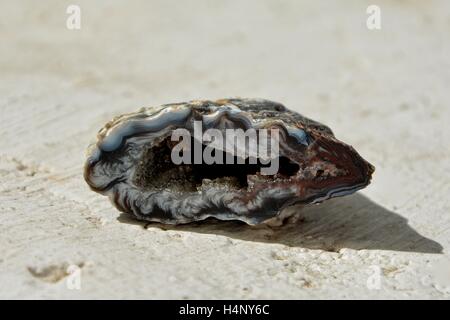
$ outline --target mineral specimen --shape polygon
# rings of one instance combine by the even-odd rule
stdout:
[[[262,99],[224,99],[216,101],[201,100],[144,108],[136,112],[116,117],[99,131],[97,144],[90,146],[84,172],[85,179],[92,190],[108,196],[116,207],[121,211],[133,214],[137,219],[172,224],[188,223],[212,217],[222,220],[241,220],[251,225],[278,222],[287,217],[282,210],[290,205],[318,203],[331,198],[350,194],[369,185],[374,167],[366,161],[350,146],[336,139],[332,131],[326,126],[287,109],[282,104]],[[231,131],[234,135],[231,145],[228,137]],[[240,135],[246,140],[242,143],[235,137]]]

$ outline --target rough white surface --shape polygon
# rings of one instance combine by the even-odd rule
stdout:
[[[376,1],[382,12],[382,30],[372,32],[365,27],[367,1],[250,1],[77,1],[82,11],[81,31],[66,30],[65,1],[7,1],[0,11],[0,184],[0,298],[394,298],[450,298],[450,148],[450,87],[450,1]],[[235,223],[208,223],[168,228],[158,225],[145,226],[119,214],[104,197],[90,191],[82,179],[83,152],[101,126],[114,115],[135,110],[142,106],[202,98],[214,99],[233,96],[270,98],[332,127],[338,138],[351,144],[377,168],[371,185],[361,193],[302,210],[299,221],[279,229],[251,228]],[[67,289],[67,265],[81,266],[81,290]]]

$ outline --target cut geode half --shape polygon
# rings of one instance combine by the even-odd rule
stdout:
[[[262,99],[225,99],[216,101],[201,100],[144,108],[136,112],[114,118],[99,131],[97,143],[89,148],[84,174],[85,179],[92,190],[108,196],[116,207],[121,211],[133,214],[137,219],[172,224],[188,223],[212,217],[222,220],[240,220],[252,225],[262,223],[280,222],[287,216],[281,212],[284,208],[296,204],[319,203],[327,199],[353,193],[369,184],[374,167],[366,161],[350,146],[336,139],[328,127],[285,108],[282,104]],[[244,164],[174,164],[171,158],[171,152],[175,145],[171,138],[173,131],[180,128],[194,132],[194,121],[201,122],[204,130],[214,128],[223,132],[227,129],[278,129],[280,133],[278,158],[279,168],[278,173],[271,175],[261,174],[264,164],[250,164],[247,158]]]

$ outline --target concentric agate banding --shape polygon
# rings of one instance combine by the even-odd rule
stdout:
[[[216,101],[202,100],[144,108],[136,112],[120,116],[107,123],[98,133],[98,142],[89,148],[84,176],[91,189],[107,196],[120,211],[131,213],[138,219],[172,224],[187,223],[212,217],[223,220],[240,220],[252,225],[286,217],[279,213],[288,206],[300,203],[318,203],[330,198],[350,194],[368,185],[374,168],[350,146],[336,139],[328,127],[285,108],[282,104],[262,99],[225,99]],[[194,121],[201,121],[205,130],[212,128],[223,130],[228,128],[253,129],[257,130],[277,128],[280,132],[280,170],[276,175],[264,176],[254,166],[201,165],[175,165],[168,159],[173,143],[169,142],[173,131],[182,127],[192,132]]]

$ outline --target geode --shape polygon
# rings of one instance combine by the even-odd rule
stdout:
[[[91,189],[107,196],[120,211],[133,214],[137,219],[172,224],[188,223],[212,217],[222,220],[241,220],[251,225],[278,222],[286,218],[285,208],[298,204],[315,204],[334,197],[352,194],[370,183],[374,167],[366,161],[350,146],[336,139],[330,128],[290,110],[279,103],[261,99],[224,99],[216,101],[201,100],[144,108],[136,112],[119,116],[110,121],[99,131],[97,143],[90,146],[83,176]],[[210,146],[214,139],[204,141],[194,132],[196,123],[201,125],[202,133],[212,129],[225,135],[232,129],[243,132],[270,130],[269,137],[277,129],[278,139],[269,143],[277,143],[277,153],[264,156],[239,149],[255,149],[260,140],[230,147]],[[180,130],[193,134],[180,153],[185,161],[180,163],[173,160],[174,149],[179,147],[172,135]],[[220,162],[193,161],[193,144],[201,154],[209,147],[212,155],[225,157],[234,161]],[[262,174],[275,159],[279,170],[270,174]]]

